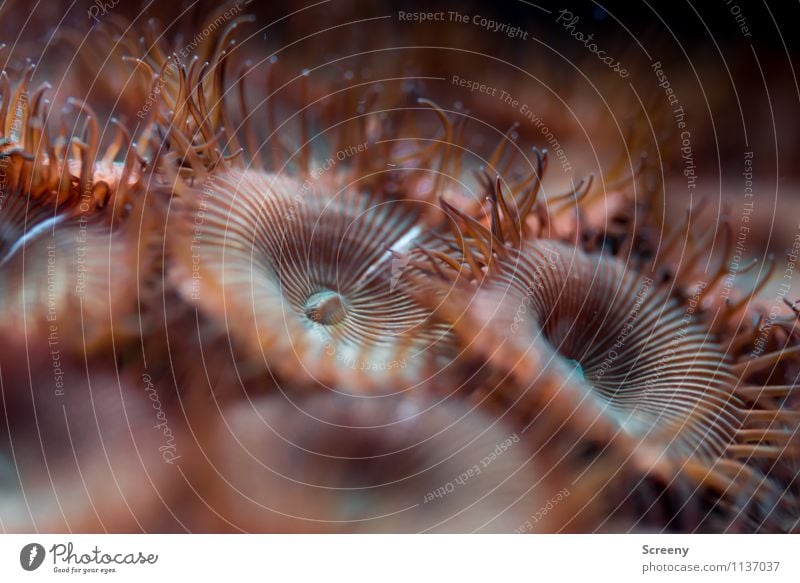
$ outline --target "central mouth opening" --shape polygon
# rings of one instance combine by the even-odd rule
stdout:
[[[322,290],[311,295],[306,301],[304,307],[304,314],[313,322],[323,325],[334,325],[339,323],[346,317],[346,310],[343,299],[339,293],[332,290]]]
[[[548,322],[543,330],[545,339],[563,360],[573,378],[593,386],[599,395],[609,399],[614,397],[628,385],[636,382],[638,376],[630,355],[626,353],[624,346],[614,346],[618,331],[614,326],[609,330],[601,324],[583,327],[574,325],[576,321],[581,321],[582,316],[574,317],[570,310],[558,314],[557,322]]]

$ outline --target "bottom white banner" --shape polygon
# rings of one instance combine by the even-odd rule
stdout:
[[[800,581],[798,554],[800,539],[794,535],[335,535],[30,535],[0,535],[0,581],[94,580],[121,582],[149,580],[164,581],[171,577],[199,576],[205,581],[217,577],[285,581],[397,581],[406,583],[420,581],[576,581],[580,580],[647,581]]]

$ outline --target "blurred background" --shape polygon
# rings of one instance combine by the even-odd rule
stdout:
[[[794,63],[798,39],[792,32],[798,9],[793,3],[736,1],[659,3],[635,2],[433,2],[424,6],[411,2],[352,2],[336,0],[306,4],[253,2],[240,9],[257,17],[237,31],[237,61],[258,64],[275,57],[289,78],[308,68],[313,81],[331,83],[348,78],[378,79],[386,72],[414,78],[414,92],[447,107],[468,108],[476,118],[504,131],[516,121],[522,141],[544,147],[560,144],[576,176],[607,170],[623,156],[629,164],[644,150],[662,171],[667,185],[666,207],[673,217],[682,217],[686,207],[704,197],[719,215],[729,203],[735,226],[743,207],[745,154],[752,152],[753,223],[760,234],[748,239],[748,254],[761,258],[765,250],[782,256],[797,231],[799,170],[795,162],[800,145],[795,118],[800,94]],[[118,54],[101,54],[91,48],[107,31],[110,22],[131,22],[138,32],[146,29],[149,19],[156,19],[161,40],[176,50],[191,48],[212,17],[238,5],[201,2],[24,2],[11,0],[0,6],[0,33],[5,44],[0,60],[6,70],[20,69],[28,59],[38,64],[32,81],[50,81],[58,95],[88,98],[101,115],[126,114],[115,87],[131,73]],[[499,98],[452,84],[452,75],[482,83],[525,104],[553,136]],[[681,132],[689,131],[695,187],[686,188]],[[442,19],[420,22],[399,14],[441,13]],[[591,51],[593,47],[628,73],[623,78]],[[685,128],[679,128],[671,110],[681,106],[685,114]],[[672,105],[666,92],[665,78],[674,94]],[[512,26],[520,29],[513,39],[506,34]],[[466,23],[453,19],[456,12],[466,16]]]

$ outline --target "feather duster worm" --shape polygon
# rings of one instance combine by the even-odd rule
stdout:
[[[246,347],[238,356],[244,363],[262,359],[271,373],[290,383],[305,378],[354,389],[380,387],[411,386],[440,371],[454,348],[445,325],[428,323],[428,313],[396,271],[402,270],[396,259],[417,246],[436,246],[427,215],[430,205],[415,197],[423,166],[399,179],[395,173],[383,180],[381,175],[393,158],[374,143],[381,127],[368,116],[356,120],[355,127],[332,128],[335,144],[327,148],[318,168],[311,168],[320,152],[311,150],[308,121],[303,115],[299,126],[304,144],[272,173],[260,169],[257,147],[250,147],[253,166],[242,162],[242,144],[253,144],[253,132],[246,122],[238,132],[232,125],[223,96],[227,36],[244,17],[231,23],[218,39],[209,64],[179,64],[176,57],[139,61],[137,65],[152,73],[149,84],[158,88],[158,103],[153,105],[153,132],[163,133],[163,146],[152,163],[162,175],[158,190],[168,192],[167,222],[164,231],[169,256],[165,276],[185,300],[222,325],[237,345]],[[239,103],[246,112],[244,87],[239,79]],[[355,132],[357,142],[347,145],[344,137]],[[280,152],[290,150],[280,142],[275,146]],[[385,193],[391,181],[393,195]]]
[[[555,416],[582,429],[587,438],[623,447],[645,467],[670,475],[679,469],[699,483],[711,484],[724,495],[735,491],[731,524],[745,518],[745,529],[792,530],[798,501],[764,474],[775,459],[791,460],[797,455],[797,414],[766,403],[749,408],[742,393],[750,366],[755,372],[796,356],[800,347],[787,339],[781,350],[749,360],[731,354],[712,331],[703,302],[722,278],[717,272],[708,283],[691,286],[700,249],[674,270],[668,262],[627,255],[617,258],[607,253],[588,253],[581,248],[588,239],[578,223],[555,238],[546,234],[558,219],[536,200],[538,187],[516,196],[503,196],[500,179],[487,181],[489,208],[484,217],[473,218],[443,201],[443,208],[460,221],[452,236],[450,256],[430,255],[448,300],[436,299],[440,316],[453,323],[469,352],[507,376],[493,390],[532,418]],[[726,306],[722,318],[730,322],[741,310],[746,299]],[[465,280],[480,284],[476,290],[453,281]],[[585,194],[580,187],[571,193],[578,201]],[[544,158],[540,155],[536,173],[542,175]],[[744,395],[759,391],[749,386]]]
[[[49,86],[45,83],[29,96],[30,67],[12,92],[8,77],[3,73],[0,148],[0,183],[4,200],[0,210],[0,284],[6,325],[32,337],[56,332],[63,337],[80,337],[82,342],[69,343],[72,350],[107,344],[113,332],[135,334],[139,327],[131,318],[136,313],[137,297],[129,291],[140,289],[137,270],[151,273],[155,254],[142,211],[144,173],[135,153],[130,150],[130,135],[118,122],[115,140],[100,154],[100,132],[96,114],[85,104],[70,100],[66,109],[84,112],[84,129],[69,137],[66,110],[59,115],[60,131],[53,137],[47,129],[55,117],[45,96]],[[114,160],[121,151],[125,162]]]
[[[418,214],[399,201],[376,204],[360,193],[344,192],[331,200],[327,195],[309,194],[292,210],[293,193],[301,187],[297,181],[218,169],[201,214],[188,213],[187,224],[196,226],[202,216],[202,226],[185,229],[186,237],[173,236],[170,249],[180,262],[171,274],[186,298],[223,320],[235,335],[261,347],[266,364],[285,379],[297,379],[305,373],[321,381],[341,384],[349,380],[354,387],[390,376],[406,377],[412,383],[435,371],[447,346],[447,326],[426,324],[428,313],[406,289],[406,284],[392,279],[392,264],[396,253],[405,252],[419,235]]]

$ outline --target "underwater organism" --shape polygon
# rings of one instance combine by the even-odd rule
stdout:
[[[764,269],[748,294],[728,287],[733,236],[726,216],[710,220],[693,207],[686,222],[670,228],[662,202],[667,188],[646,157],[634,164],[629,151],[605,174],[553,195],[545,185],[548,157],[515,123],[506,132],[475,118],[463,104],[442,108],[398,69],[379,81],[335,69],[294,71],[273,55],[248,63],[234,35],[255,19],[237,11],[192,51],[155,19],[142,26],[113,15],[94,29],[84,64],[99,71],[110,60],[115,68],[100,84],[129,123],[103,118],[87,100],[71,99],[59,110],[48,101],[48,85],[29,92],[34,67],[0,77],[0,189],[1,339],[3,481],[11,486],[0,502],[0,521],[9,530],[388,531],[592,532],[597,531],[789,532],[798,530],[798,380],[800,353],[797,313],[775,318],[757,304],[770,270]],[[153,413],[169,418],[170,434],[153,430]],[[368,70],[369,56],[358,55],[352,69]]]
[[[132,148],[129,133],[119,122],[113,121],[116,131],[113,141],[101,151],[99,121],[90,106],[72,99],[58,115],[46,97],[49,85],[45,83],[27,96],[32,68],[28,68],[13,90],[7,74],[3,73],[0,147],[0,183],[4,200],[0,210],[0,285],[6,329],[34,338],[56,333],[69,338],[81,337],[81,342],[70,342],[68,349],[80,351],[108,343],[115,332],[121,338],[137,334],[140,326],[130,318],[135,313],[141,289],[139,274],[151,274],[158,249],[148,235],[147,218],[142,215],[146,176]],[[60,128],[54,136],[47,128],[57,120]],[[68,123],[71,111],[73,121],[72,136]],[[115,160],[121,152],[124,161]]]
[[[688,471],[698,481],[725,485],[759,512],[749,527],[790,531],[796,527],[797,496],[783,491],[783,482],[765,476],[797,456],[799,415],[775,401],[753,399],[753,395],[788,395],[790,375],[772,374],[756,386],[752,375],[769,368],[774,372],[800,354],[796,338],[785,335],[772,352],[756,355],[746,353],[747,341],[732,350],[728,328],[742,329],[736,322],[755,293],[719,307],[717,297],[731,247],[722,246],[720,266],[704,279],[693,270],[704,250],[701,244],[677,267],[667,259],[658,260],[650,252],[657,242],[642,241],[636,248],[617,244],[601,233],[610,245],[593,251],[579,221],[560,232],[550,228],[564,209],[550,210],[537,199],[537,189],[504,196],[501,177],[486,182],[489,210],[474,218],[443,201],[443,208],[459,221],[452,234],[450,255],[431,253],[428,270],[439,275],[442,289],[434,300],[440,318],[453,323],[468,356],[502,372],[503,380],[488,391],[535,422],[542,416],[556,416],[598,442],[622,448],[641,462],[641,468],[669,468],[667,472]],[[754,491],[743,495],[738,488],[746,482],[766,498],[766,490],[774,504],[761,504]],[[585,182],[572,192],[578,210],[587,187]],[[544,156],[538,155],[537,174],[544,171]],[[730,515],[736,521],[744,510],[738,506]],[[747,327],[742,335],[754,340],[756,335]],[[778,500],[789,509],[775,508]]]

